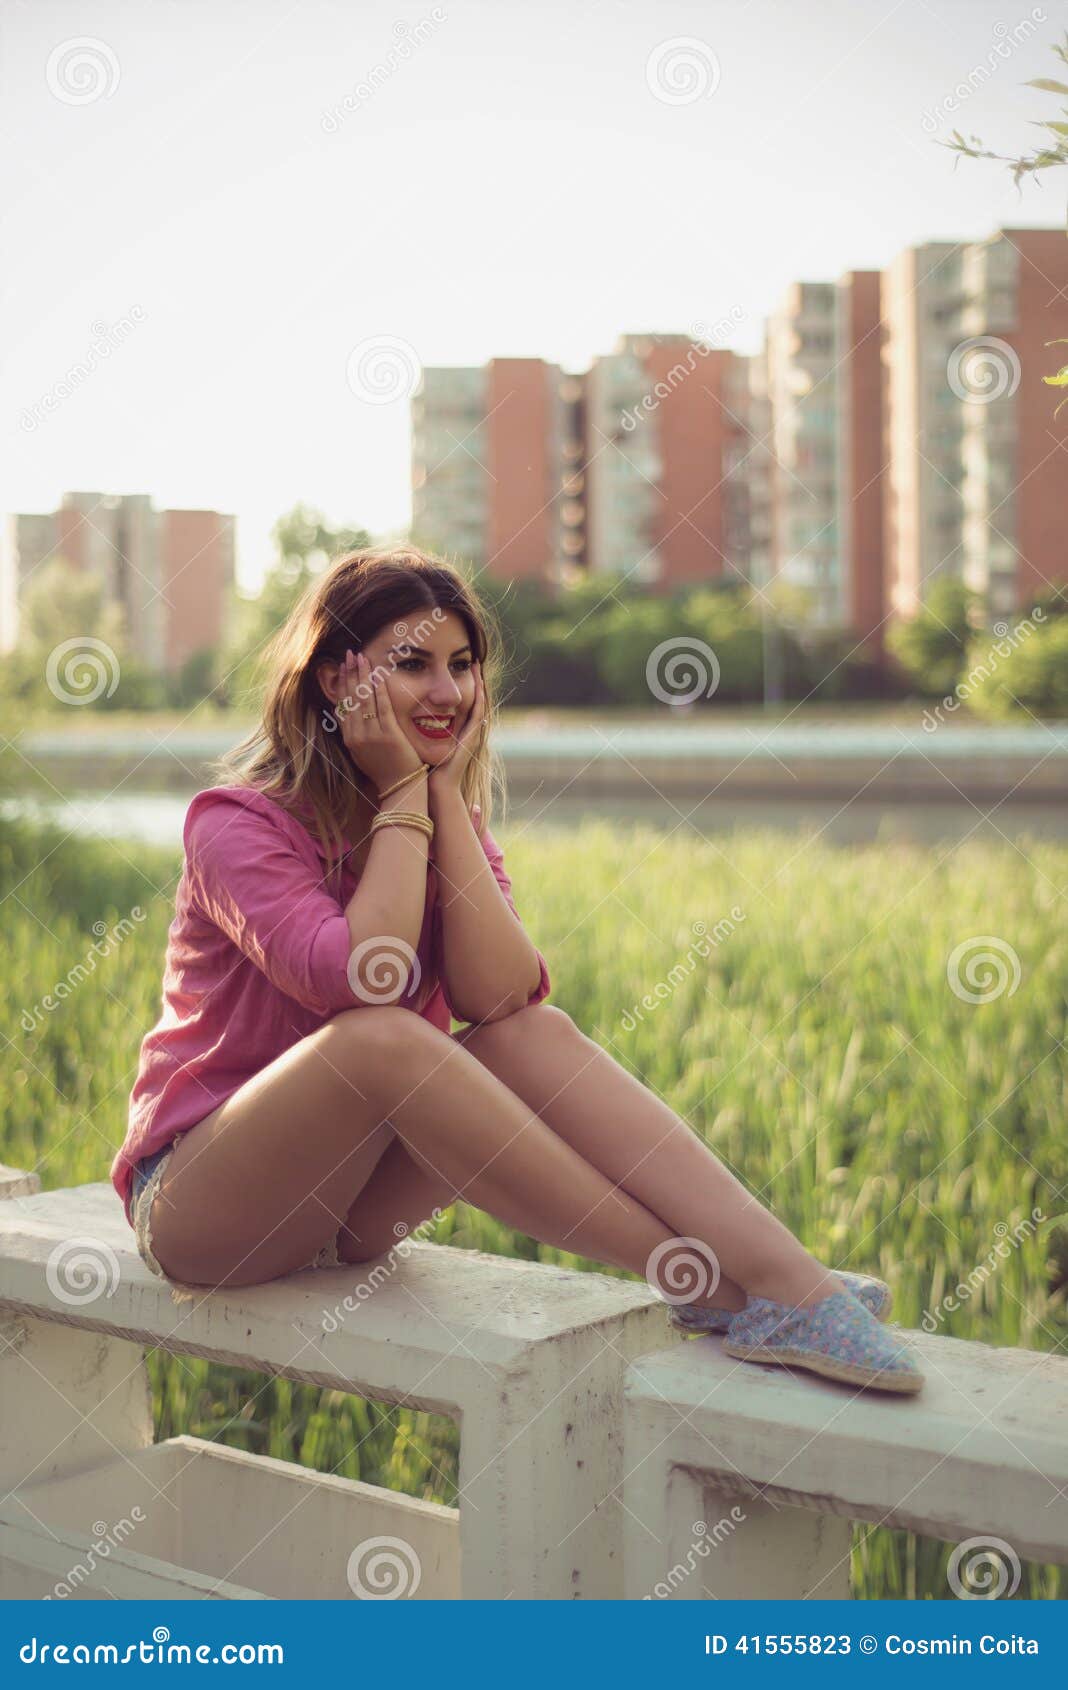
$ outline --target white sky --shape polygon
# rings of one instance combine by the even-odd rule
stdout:
[[[0,0],[5,214],[4,470],[0,509],[50,510],[66,488],[151,493],[156,503],[237,512],[241,584],[254,586],[269,558],[270,523],[299,498],[381,535],[409,517],[408,402],[359,399],[346,379],[350,351],[367,337],[401,338],[424,364],[481,363],[493,355],[542,356],[579,369],[628,329],[681,330],[744,312],[732,344],[749,352],[788,282],[883,265],[904,246],[927,239],[984,237],[1000,225],[1065,225],[1065,173],[1016,191],[1004,164],[962,160],[934,144],[924,120],[976,66],[989,73],[982,86],[932,131],[975,133],[999,152],[1029,151],[1042,134],[1031,121],[1059,115],[1057,99],[1022,84],[1066,71],[1050,50],[1068,21],[1056,8],[1008,0],[713,0],[442,0],[427,37],[332,134],[322,124],[399,40],[394,27],[435,16],[423,0]],[[674,37],[692,37],[717,59],[720,79],[708,96],[681,105],[655,98],[646,81],[649,56]],[[82,104],[56,96],[48,68],[54,48],[89,36],[119,68],[112,93]],[[90,350],[94,325],[113,325],[132,312],[140,319],[87,380],[46,414],[41,401]],[[1022,23],[1030,36],[1001,59],[991,49]],[[37,428],[19,422],[36,405]]]

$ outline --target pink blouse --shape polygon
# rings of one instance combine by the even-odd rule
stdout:
[[[342,865],[340,902],[324,888],[327,861],[316,837],[271,799],[252,788],[219,786],[196,793],[189,805],[183,831],[185,858],[164,960],[161,1018],[142,1040],[138,1071],[130,1097],[127,1134],[110,1170],[129,1221],[133,1165],[206,1117],[259,1070],[343,1009],[367,1006],[352,990],[347,971],[352,945],[345,909],[359,879],[346,862]],[[442,932],[436,868],[428,861],[427,892],[415,966],[403,997],[395,1001],[449,1033],[453,1015],[440,980]],[[500,847],[486,829],[482,846],[508,905],[518,917]],[[551,989],[547,965],[540,952],[541,980],[528,1002],[541,1002]]]

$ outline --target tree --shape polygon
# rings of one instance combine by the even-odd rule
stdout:
[[[925,602],[912,619],[891,625],[887,638],[888,648],[911,680],[922,693],[937,696],[947,695],[956,683],[981,605],[981,597],[953,576],[939,575],[932,582]]]
[[[995,159],[1008,164],[1017,188],[1025,175],[1035,175],[1050,168],[1068,164],[1068,114],[1068,106],[1063,106],[1060,119],[1031,120],[1039,127],[1050,131],[1052,138],[1028,155],[1014,157],[997,153],[983,147],[979,137],[973,134],[967,141],[956,129],[950,142],[938,142],[966,157]],[[1039,78],[1030,80],[1024,85],[1068,97],[1068,84],[1054,79]],[[1068,365],[1064,365],[1056,373],[1042,378],[1045,383],[1055,387],[1068,388]],[[1063,45],[1053,44],[1052,49],[1063,62],[1068,64],[1068,31]],[[1068,401],[1067,392],[1055,409],[1055,417]],[[1049,341],[1047,345],[1068,344],[1064,338]]]
[[[122,607],[105,599],[103,583],[95,572],[76,567],[59,555],[42,564],[32,575],[20,599],[18,647],[0,665],[0,691],[9,706],[51,710],[71,707],[104,710],[155,708],[165,703],[165,682],[134,657],[129,649]]]
[[[218,690],[225,700],[245,710],[255,708],[260,686],[255,660],[269,639],[284,622],[308,586],[323,572],[332,558],[373,544],[366,530],[345,526],[331,528],[320,513],[299,502],[293,509],[279,518],[271,531],[277,558],[267,569],[259,593],[252,597],[236,594],[232,600],[230,620],[231,633],[222,656]]]

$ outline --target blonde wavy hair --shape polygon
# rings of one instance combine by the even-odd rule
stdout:
[[[319,663],[344,661],[346,645],[356,653],[389,625],[402,640],[434,610],[455,613],[464,624],[473,655],[481,662],[487,707],[476,746],[460,786],[468,810],[481,806],[480,834],[490,822],[494,792],[499,794],[503,814],[506,798],[503,767],[489,744],[503,662],[503,644],[497,623],[462,572],[448,560],[414,546],[366,548],[338,557],[307,588],[257,659],[263,688],[259,722],[249,734],[211,766],[219,784],[247,785],[265,794],[308,827],[309,818],[296,811],[311,808],[310,820],[332,871],[340,872],[344,832],[362,838],[378,806],[373,783],[355,765],[343,743],[332,703],[320,687],[316,673]]]

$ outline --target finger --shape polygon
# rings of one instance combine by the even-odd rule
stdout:
[[[359,680],[357,692],[359,700],[361,720],[373,725],[378,716],[378,700],[374,682],[374,677],[365,654],[361,652],[357,657]]]
[[[373,676],[376,703],[380,724],[385,728],[395,724],[395,716],[388,688],[388,682],[385,673],[375,669]]]
[[[351,728],[356,702],[354,695],[353,660],[351,652],[347,649],[339,670],[339,679],[340,693],[335,705],[335,713],[339,721],[347,728]]]

